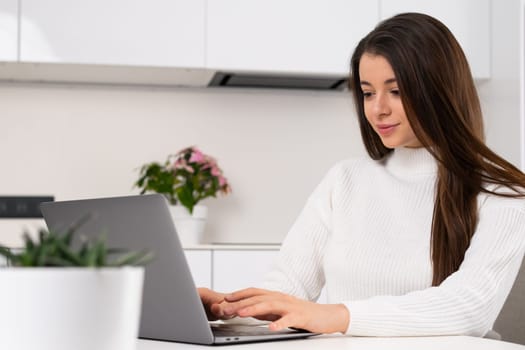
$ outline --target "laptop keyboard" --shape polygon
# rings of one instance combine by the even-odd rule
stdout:
[[[211,328],[214,335],[219,337],[236,336],[255,336],[277,334],[286,334],[296,332],[298,332],[290,329],[279,331],[274,331],[270,330],[267,326],[241,325],[235,324],[211,324]]]

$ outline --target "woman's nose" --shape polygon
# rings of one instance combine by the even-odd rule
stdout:
[[[378,117],[385,116],[390,114],[391,110],[389,105],[387,96],[386,96],[382,94],[377,94],[375,100],[374,98],[373,107],[374,114]]]

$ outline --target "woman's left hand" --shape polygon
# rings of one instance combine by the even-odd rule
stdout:
[[[272,321],[269,326],[271,330],[280,330],[289,327],[299,328],[318,333],[331,333],[340,332],[344,333],[347,329],[350,321],[350,315],[348,309],[342,304],[319,304],[294,297],[283,293],[253,288],[243,289],[225,296],[225,302],[221,304],[221,311],[224,316],[229,316],[252,317],[262,320]]]

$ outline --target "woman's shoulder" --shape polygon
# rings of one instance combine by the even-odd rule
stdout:
[[[354,178],[371,174],[374,168],[378,166],[378,162],[366,157],[355,157],[341,160],[335,163],[328,171],[326,178],[330,179],[334,181],[345,179]]]
[[[502,185],[491,185],[484,186],[489,192],[481,192],[478,197],[478,203],[480,210],[489,209],[513,209],[521,211],[525,214],[525,188],[517,188],[524,196],[520,197],[512,196],[518,193],[517,191]]]
[[[359,172],[366,172],[378,168],[382,167],[383,162],[374,160],[369,157],[355,157],[338,161],[330,170],[330,172],[334,172],[342,174],[354,173]]]

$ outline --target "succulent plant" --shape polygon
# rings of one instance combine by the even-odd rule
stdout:
[[[14,250],[9,248],[0,246],[0,254],[6,258],[10,266],[25,267],[117,267],[127,265],[143,265],[152,260],[153,254],[145,251],[133,252],[121,249],[108,248],[106,244],[105,238],[101,236],[94,240],[83,239],[79,248],[72,248],[73,237],[79,225],[75,225],[63,234],[40,229],[37,240],[33,240],[28,233],[24,233],[24,248]]]

